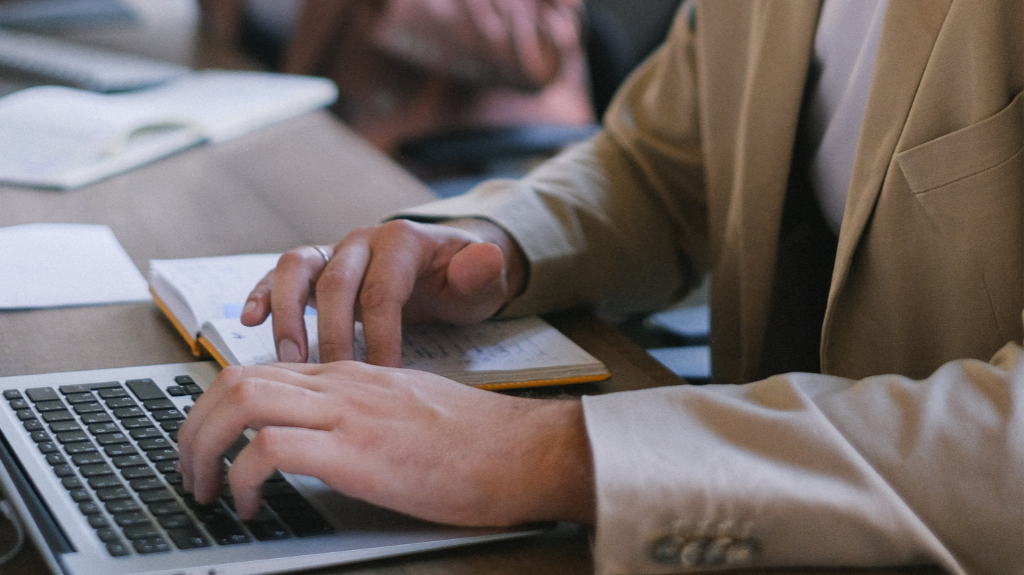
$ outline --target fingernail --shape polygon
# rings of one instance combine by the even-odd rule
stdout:
[[[278,357],[281,362],[292,363],[296,363],[301,362],[301,357],[298,345],[293,341],[289,339],[282,339],[278,345]]]
[[[242,312],[242,315],[246,315],[252,312],[256,309],[257,305],[256,300],[249,300],[245,305]]]

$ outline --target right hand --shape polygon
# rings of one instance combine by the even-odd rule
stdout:
[[[393,367],[401,367],[401,326],[403,322],[469,324],[488,318],[523,289],[526,261],[515,242],[500,227],[481,219],[464,219],[429,225],[402,219],[356,229],[335,245],[325,248],[331,259],[328,263],[313,247],[306,246],[284,253],[277,265],[251,292],[241,318],[243,325],[260,325],[272,312],[275,342],[280,362],[306,362],[308,353],[303,314],[306,304],[317,307],[320,359],[323,363],[354,358],[354,322],[361,319],[366,341],[368,363]]]

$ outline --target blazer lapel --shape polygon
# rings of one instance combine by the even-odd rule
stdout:
[[[841,229],[824,328],[828,332],[834,302],[848,276],[853,256],[875,206],[926,66],[950,6],[952,0],[930,0],[926,2],[907,2],[891,0],[887,6],[876,63],[860,137]]]

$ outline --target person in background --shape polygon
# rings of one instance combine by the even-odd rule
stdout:
[[[513,126],[532,123],[587,124],[594,121],[588,91],[581,36],[581,0],[312,0],[301,2],[294,0],[201,0],[205,21],[214,38],[222,42],[241,42],[243,36],[259,40],[254,48],[282,45],[281,52],[263,51],[283,72],[329,76],[339,87],[338,115],[369,141],[391,155],[402,142],[415,137],[468,128]]]
[[[562,153],[520,180],[492,181],[463,196],[407,210],[400,218],[356,230],[333,246],[296,248],[253,290],[241,319],[252,326],[271,313],[280,360],[305,361],[304,304],[316,302],[323,365],[295,363],[226,369],[195,405],[179,434],[184,485],[206,502],[223,488],[223,453],[246,427],[260,430],[227,472],[240,514],[257,510],[260,483],[276,469],[314,475],[341,492],[423,518],[455,524],[502,525],[542,519],[594,523],[594,562],[600,574],[666,573],[727,566],[870,566],[933,563],[954,574],[1020,574],[1024,569],[1024,152],[1024,4],[1017,0],[846,0],[804,1],[699,0],[681,7],[668,42],[625,83],[594,138]],[[697,284],[710,271],[712,386],[682,385],[564,400],[527,399],[476,390],[434,375],[398,368],[402,321],[463,322],[576,307],[621,313],[664,305]],[[369,363],[351,362],[354,320],[364,323]]]

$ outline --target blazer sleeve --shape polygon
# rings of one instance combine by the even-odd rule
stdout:
[[[404,211],[397,216],[428,220],[456,217],[481,217],[501,225],[521,246],[530,266],[526,291],[506,308],[507,315],[538,313],[583,305],[614,314],[638,312],[668,303],[701,282],[708,263],[708,230],[699,126],[693,38],[685,17],[677,17],[670,41],[630,78],[611,106],[600,134],[556,156],[519,181],[489,181],[465,195]]]
[[[882,375],[859,381],[809,374],[788,374],[741,386],[679,386],[584,398],[586,422],[594,456],[597,488],[596,564],[599,574],[663,573],[719,566],[875,566],[928,563],[940,565],[950,573],[1009,574],[1024,571],[1024,361],[1024,348],[1009,343],[989,363],[966,359],[946,364],[924,381]]]

